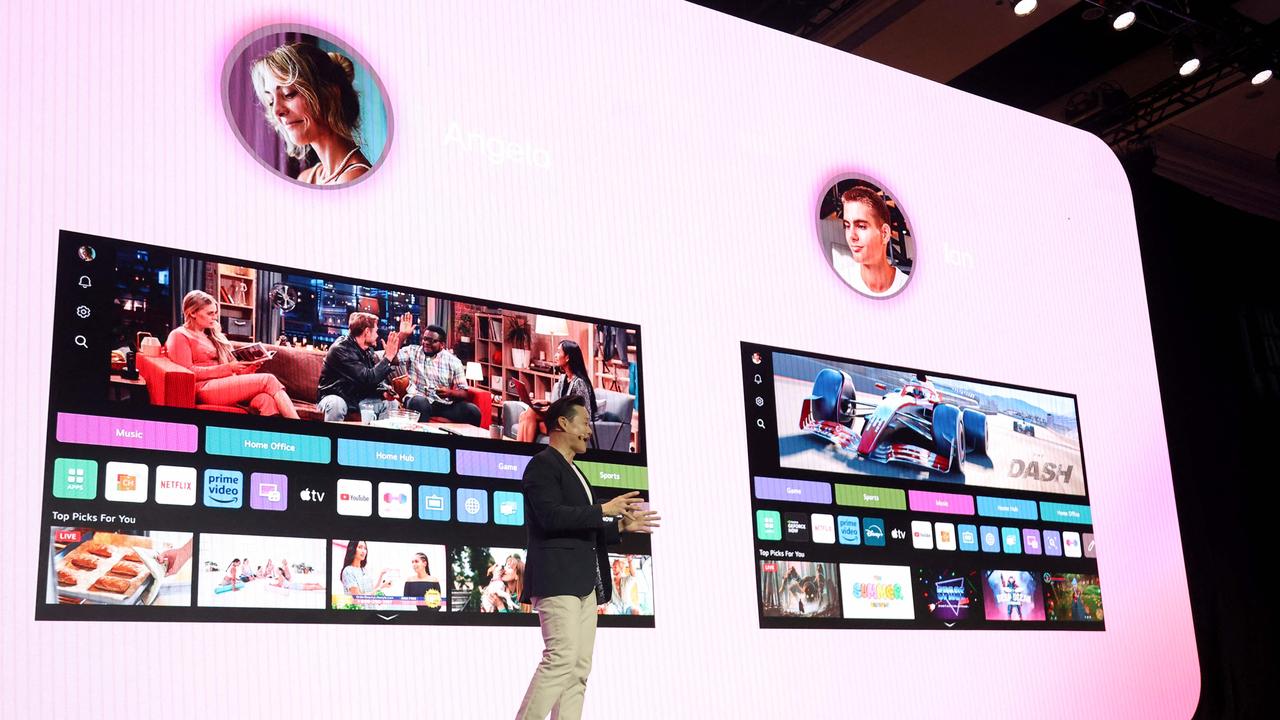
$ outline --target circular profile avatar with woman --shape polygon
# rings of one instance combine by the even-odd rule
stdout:
[[[817,231],[823,254],[833,271],[848,285],[862,295],[874,298],[886,298],[899,294],[913,276],[916,253],[915,242],[904,212],[881,184],[863,176],[845,174],[829,182],[818,204]]]
[[[268,169],[296,183],[318,187],[339,187],[354,183],[376,169],[390,141],[391,124],[381,85],[367,64],[353,51],[316,30],[289,24],[260,29],[241,41],[230,55],[223,73],[224,105],[230,122],[242,144]]]

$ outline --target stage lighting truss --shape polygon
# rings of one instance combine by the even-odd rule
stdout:
[[[1139,138],[1185,112],[1248,81],[1249,77],[1244,74],[1237,65],[1226,63],[1215,63],[1206,67],[1195,78],[1171,77],[1130,100],[1130,102],[1110,113],[1091,118],[1092,122],[1082,123],[1114,148]]]
[[[1168,0],[1085,0],[1111,19],[1112,28],[1119,30],[1139,26],[1167,37],[1174,56],[1170,77],[1118,106],[1084,116],[1072,124],[1095,133],[1114,147],[1136,140],[1179,115],[1246,82],[1261,86],[1271,79],[1275,71],[1276,49],[1266,28],[1237,13],[1226,11],[1209,21],[1184,14],[1185,5]]]

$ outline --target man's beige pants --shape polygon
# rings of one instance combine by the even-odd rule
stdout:
[[[517,716],[517,720],[545,720],[549,711],[556,720],[578,720],[581,716],[587,679],[591,668],[597,617],[596,597],[594,591],[583,597],[563,595],[534,599],[534,607],[539,616],[545,647],[542,658],[533,676]]]

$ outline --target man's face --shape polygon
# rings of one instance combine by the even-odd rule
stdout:
[[[588,441],[592,433],[586,409],[575,405],[569,417],[561,417],[558,421],[570,443],[570,447],[575,454],[586,453]]]
[[[376,346],[378,342],[378,330],[376,326],[371,326],[362,332],[358,339],[363,347],[367,348]]]
[[[887,264],[886,246],[889,236],[889,225],[880,220],[868,204],[858,201],[843,204],[843,224],[846,242],[851,252],[854,262],[864,265]]]
[[[425,354],[429,357],[436,355],[444,346],[444,338],[433,331],[427,330],[422,333],[421,340],[421,346]]]

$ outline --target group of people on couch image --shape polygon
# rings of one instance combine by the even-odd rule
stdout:
[[[363,420],[386,418],[392,411],[402,407],[432,421],[487,426],[485,412],[472,400],[484,392],[468,387],[464,364],[447,346],[447,330],[431,323],[418,328],[410,312],[396,318],[397,326],[383,340],[379,334],[380,318],[372,313],[357,311],[349,315],[347,331],[325,351],[316,389],[315,415],[329,422],[342,422],[358,410]],[[219,305],[213,296],[199,289],[186,293],[182,303],[183,323],[169,333],[165,346],[168,359],[194,374],[195,406],[213,409],[247,406],[258,415],[299,419],[299,407],[275,373],[262,371],[271,356],[251,361],[236,360],[234,344],[224,335],[219,320]],[[513,401],[507,437],[523,442],[540,442],[548,434],[542,414],[552,401],[569,396],[582,397],[593,421],[601,418],[601,408],[579,343],[566,339],[557,343],[552,360],[561,374],[552,387],[549,400],[528,405]],[[417,328],[421,330],[419,345],[406,344]]]

